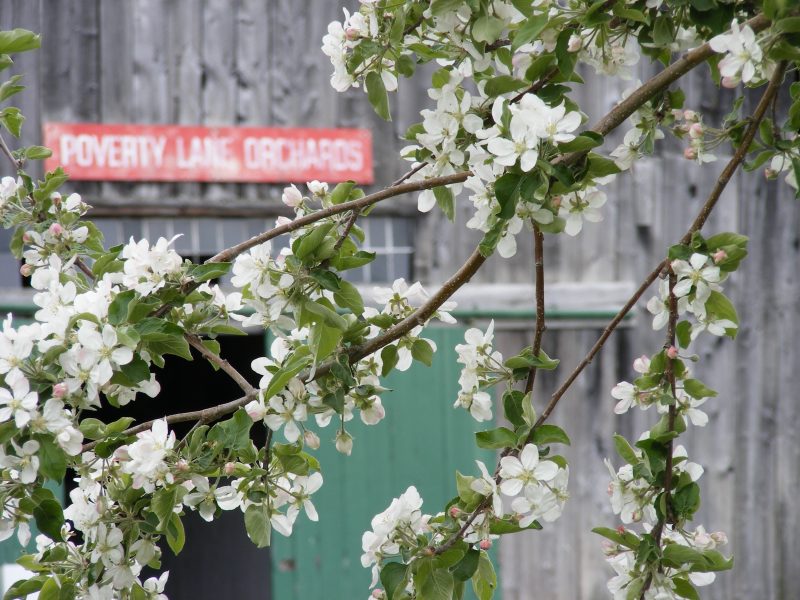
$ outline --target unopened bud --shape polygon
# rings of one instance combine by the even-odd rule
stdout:
[[[293,185],[290,186],[283,189],[282,199],[283,203],[290,207],[294,208],[300,206],[303,200],[303,197],[300,191]]]
[[[488,539],[484,539],[480,541],[479,546],[483,551],[489,550],[492,546],[492,541]]]
[[[721,86],[730,89],[736,88],[739,84],[739,79],[732,77],[723,77],[721,81]]]
[[[23,264],[20,268],[20,274],[24,277],[29,277],[32,275],[33,271],[33,266],[29,264]]]
[[[461,515],[461,511],[458,507],[454,506],[449,509],[449,513],[452,518],[457,518]]]
[[[32,237],[29,232],[25,232],[22,237],[23,242],[27,244],[28,244],[32,241]]]
[[[572,35],[569,39],[567,48],[569,52],[577,52],[581,49],[582,45],[582,38],[577,35]]]
[[[724,545],[728,543],[728,539],[726,534],[721,531],[710,533],[710,537],[719,545]]]
[[[58,382],[53,387],[53,397],[60,399],[66,396],[68,389],[66,384],[62,382]]]
[[[353,438],[348,432],[340,430],[337,434],[335,444],[337,451],[341,453],[349,456],[351,454],[353,445]]]
[[[62,198],[61,194],[58,192],[53,192],[50,197],[51,200],[55,206],[60,206]]]
[[[681,109],[672,109],[671,112],[672,117],[677,120],[679,119],[683,119],[684,111]]]
[[[320,447],[320,440],[318,436],[313,432],[309,430],[306,430],[303,435],[304,441],[305,446],[315,450]]]
[[[626,532],[626,530],[624,526],[623,525],[619,525],[616,529],[617,533],[621,535],[624,535]]]
[[[560,206],[562,201],[562,197],[560,196],[554,196],[551,200],[551,202],[554,208],[558,209]]]
[[[121,462],[125,462],[131,459],[129,455],[127,446],[121,446],[115,450],[113,455],[115,460]]]
[[[693,160],[697,158],[697,153],[695,149],[691,147],[686,147],[688,148],[685,148],[683,153],[684,157],[688,160]]]
[[[360,33],[358,29],[354,27],[348,27],[345,31],[345,36],[347,40],[352,41],[356,40],[360,37]]]
[[[49,227],[48,231],[52,236],[57,237],[61,236],[64,230],[60,223],[54,222]]]
[[[698,116],[696,112],[692,110],[685,110],[683,113],[683,118],[687,121],[696,121],[698,120]]]
[[[266,414],[267,410],[263,403],[259,401],[252,401],[245,406],[245,410],[252,420],[257,422],[263,419]]]
[[[190,470],[188,462],[184,459],[181,459],[177,461],[176,465],[176,469],[181,472],[187,472]]]
[[[276,220],[276,227],[286,225],[292,222],[292,219],[289,218],[285,216],[279,216]]]
[[[704,133],[704,127],[699,123],[697,122],[692,124],[689,128],[688,132],[690,137],[694,139],[702,137]]]
[[[233,474],[236,468],[236,467],[235,463],[231,462],[226,462],[224,466],[224,470],[225,474],[229,476]]]
[[[764,171],[764,175],[766,179],[770,180],[776,178],[779,172],[771,168],[766,168]]]
[[[614,556],[618,554],[618,549],[617,545],[612,542],[608,540],[602,540],[601,545],[603,551],[606,556]]]
[[[382,600],[386,597],[384,591],[380,589],[374,589],[371,593],[371,597],[374,599],[378,600]]]
[[[667,355],[670,359],[674,359],[678,358],[679,354],[678,349],[673,345],[672,345],[667,349],[666,353]]]
[[[728,256],[726,252],[721,249],[713,254],[712,253],[712,258],[715,264],[717,264],[725,260]]]

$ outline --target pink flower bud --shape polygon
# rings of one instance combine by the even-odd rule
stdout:
[[[672,117],[677,120],[682,119],[683,119],[683,117],[684,113],[682,109],[672,109],[671,112]]]
[[[62,382],[58,382],[53,387],[53,397],[60,399],[66,396],[68,390],[66,384]]]
[[[231,476],[234,472],[236,467],[235,463],[231,462],[226,462],[224,466],[224,470],[225,474]]]
[[[254,421],[259,421],[263,419],[266,414],[266,408],[262,402],[258,401],[252,401],[245,406],[245,410],[250,418]]]
[[[348,27],[345,31],[345,36],[347,40],[352,41],[356,40],[360,37],[360,33],[358,29],[354,27]]]
[[[732,77],[723,77],[721,81],[721,86],[730,89],[736,88],[739,84],[739,79]]]
[[[766,179],[770,180],[776,178],[779,172],[771,168],[766,168],[764,171],[764,175]]]
[[[569,39],[567,48],[569,52],[577,52],[581,49],[582,45],[582,38],[577,35],[572,35]]]
[[[33,266],[29,264],[23,264],[20,268],[20,274],[24,277],[29,277],[32,275],[33,271]]]
[[[190,470],[188,462],[184,459],[181,459],[177,461],[176,465],[176,469],[180,472],[187,472]]]
[[[307,429],[304,433],[304,444],[308,447],[315,450],[320,447],[320,440],[318,436],[313,432]]]
[[[552,205],[555,209],[559,208],[562,202],[562,197],[560,196],[554,196],[551,200]]]
[[[276,226],[280,226],[288,224],[292,222],[292,219],[289,218],[285,216],[279,216],[276,220]]]
[[[621,534],[619,535],[624,535],[626,532],[626,530],[624,526],[620,525],[616,528],[617,533]]]
[[[686,147],[688,148],[685,148],[683,153],[684,157],[688,160],[693,160],[697,158],[697,153],[695,149],[691,147]]]
[[[690,137],[694,139],[699,138],[703,136],[704,132],[703,126],[699,123],[696,122],[691,125],[688,132]]]
[[[603,551],[606,556],[614,556],[618,554],[618,546],[609,540],[601,540],[601,546]]]
[[[384,599],[385,597],[383,590],[379,589],[375,589],[371,592],[371,596],[373,599],[380,600]]]
[[[727,258],[728,256],[726,252],[724,250],[720,249],[712,255],[712,258],[715,264],[717,264],[721,262]]]
[[[61,204],[62,197],[60,193],[58,192],[53,192],[50,197],[51,200],[55,206],[60,206]]]
[[[121,462],[125,462],[131,459],[129,455],[127,446],[121,446],[115,450],[113,456],[115,461]]]
[[[685,110],[683,113],[683,118],[688,121],[692,121],[693,122],[698,120],[698,116],[696,112],[692,110]]]
[[[452,518],[457,518],[461,515],[461,511],[458,507],[454,506],[449,509],[449,513]]]
[[[22,237],[23,242],[27,244],[28,244],[32,241],[32,237],[29,232],[25,232]]]
[[[667,350],[666,352],[667,356],[671,359],[676,359],[679,355],[678,349],[673,345],[671,345]]]
[[[479,546],[483,551],[489,550],[492,546],[492,541],[488,539],[484,539],[480,541]]]
[[[64,230],[60,223],[54,222],[49,227],[48,231],[52,236],[57,237],[61,236]]]

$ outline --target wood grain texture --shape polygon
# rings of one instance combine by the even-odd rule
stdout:
[[[171,122],[206,125],[321,126],[361,126],[373,130],[377,188],[397,178],[409,165],[396,157],[403,133],[427,104],[425,67],[392,98],[394,121],[385,124],[373,114],[360,89],[339,95],[329,87],[330,63],[319,50],[328,22],[341,17],[340,2],[324,0],[6,0],[0,2],[0,24],[43,30],[44,49],[18,57],[14,72],[25,72],[28,88],[18,101],[28,119],[23,130],[25,143],[38,143],[42,120],[99,120],[107,122]],[[800,207],[783,183],[766,182],[758,173],[739,175],[704,231],[737,230],[751,237],[751,255],[727,285],[740,314],[743,327],[737,340],[702,340],[695,374],[721,393],[705,405],[712,419],[705,431],[688,433],[681,441],[707,469],[701,483],[704,495],[697,523],[728,533],[737,562],[734,572],[722,574],[702,595],[713,600],[790,599],[800,590],[800,515],[795,506],[800,489],[800,344],[800,276]],[[567,395],[552,417],[571,434],[571,500],[563,518],[541,532],[505,538],[500,545],[502,600],[606,598],[605,582],[610,576],[591,526],[616,524],[605,493],[608,477],[602,458],[613,457],[612,433],[634,437],[654,420],[648,412],[615,417],[610,389],[618,381],[631,378],[633,358],[659,349],[662,335],[653,332],[642,302],[634,326],[619,331]],[[547,282],[638,281],[683,233],[725,161],[702,168],[681,158],[682,143],[668,139],[659,144],[655,158],[638,162],[633,171],[607,187],[608,199],[602,224],[587,224],[578,238],[548,236],[544,239]],[[186,215],[265,217],[279,212],[280,185],[122,184],[70,184],[112,215],[114,207],[151,204],[139,212],[159,215],[168,200]],[[480,236],[464,227],[472,207],[464,200],[458,203],[455,228],[437,210],[418,219],[414,276],[430,284],[445,280],[472,251]],[[538,376],[534,395],[539,408],[562,377],[588,350],[601,331],[596,325],[546,331],[543,349],[562,360],[562,369]],[[480,283],[533,283],[531,235],[520,234],[518,255],[508,261],[494,256],[474,279]],[[703,67],[686,80],[687,106],[704,112],[709,122],[720,122],[733,93],[713,87]],[[592,122],[610,109],[631,82],[609,82],[584,71],[588,85],[575,96]],[[529,342],[531,328],[506,331],[497,337],[503,353],[514,353]],[[415,214],[415,197],[390,199],[375,212]],[[643,65],[636,76],[644,80],[654,69]],[[410,483],[398,472],[396,488]]]

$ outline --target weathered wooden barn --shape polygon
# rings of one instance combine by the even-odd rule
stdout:
[[[362,127],[373,131],[375,188],[390,183],[408,168],[397,156],[402,134],[427,101],[424,77],[404,83],[393,102],[394,122],[377,119],[361,92],[338,94],[328,85],[329,64],[318,48],[328,22],[341,17],[340,2],[332,0],[1,0],[0,28],[24,27],[43,33],[42,50],[20,56],[14,70],[24,74],[28,88],[18,101],[25,115],[24,142],[39,144],[45,122],[115,123],[279,127]],[[706,231],[735,230],[750,236],[750,257],[728,284],[743,324],[737,340],[704,341],[697,374],[721,393],[707,404],[710,425],[684,438],[691,454],[706,467],[699,523],[728,533],[737,566],[703,594],[710,599],[780,600],[800,597],[800,512],[796,507],[800,487],[800,206],[789,189],[756,173],[739,175],[726,192]],[[454,492],[450,472],[471,469],[476,454],[469,439],[475,426],[452,409],[457,371],[452,350],[467,325],[495,319],[505,354],[529,344],[533,321],[533,245],[522,234],[518,256],[508,261],[495,256],[459,297],[463,328],[435,330],[431,335],[445,349],[432,368],[392,379],[395,395],[386,397],[388,417],[377,429],[357,431],[355,455],[347,462],[328,447],[321,452],[326,484],[319,494],[320,524],[300,523],[292,540],[276,540],[271,554],[250,548],[236,514],[211,528],[191,524],[185,559],[167,562],[172,571],[170,598],[342,599],[366,597],[368,577],[358,562],[361,535],[372,515],[413,482],[420,486],[430,512]],[[683,232],[708,193],[723,162],[702,169],[683,159],[677,142],[665,141],[656,154],[611,186],[603,223],[587,226],[577,239],[546,237],[548,327],[543,346],[563,367],[538,379],[535,394],[538,406],[594,343],[608,319]],[[610,391],[616,382],[630,377],[633,358],[661,346],[642,304],[565,397],[552,419],[570,433],[571,499],[563,517],[540,532],[503,538],[498,551],[502,600],[591,600],[608,597],[604,584],[611,575],[591,527],[616,524],[605,493],[609,477],[602,458],[613,457],[613,432],[633,437],[653,415],[613,415]],[[111,246],[130,237],[184,234],[176,248],[185,255],[200,258],[268,227],[281,211],[280,185],[215,183],[126,183],[99,181],[68,184],[89,202]],[[439,214],[419,215],[413,196],[382,203],[370,219],[367,244],[389,256],[366,275],[365,282],[385,283],[399,276],[423,281],[430,289],[448,277],[470,253],[478,238],[464,227],[469,207],[461,207],[454,227]],[[191,364],[164,381],[165,393],[144,409],[159,416],[169,407],[207,404],[234,392]],[[689,106],[718,121],[733,96],[714,87],[702,67],[685,86]],[[30,312],[30,301],[13,258],[0,248],[0,302],[4,311]],[[611,108],[624,87],[589,77],[579,102],[592,120]],[[243,369],[264,348],[264,339],[255,336],[223,346]],[[406,425],[421,421],[426,421],[420,439],[409,440]]]

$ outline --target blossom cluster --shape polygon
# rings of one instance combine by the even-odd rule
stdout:
[[[464,407],[477,422],[492,420],[492,400],[490,395],[484,388],[493,385],[507,376],[507,370],[503,364],[503,358],[500,352],[493,349],[494,321],[491,321],[485,333],[476,328],[471,328],[465,332],[465,344],[460,344],[455,347],[458,357],[457,361],[464,365],[459,377],[460,392],[453,407]]]

